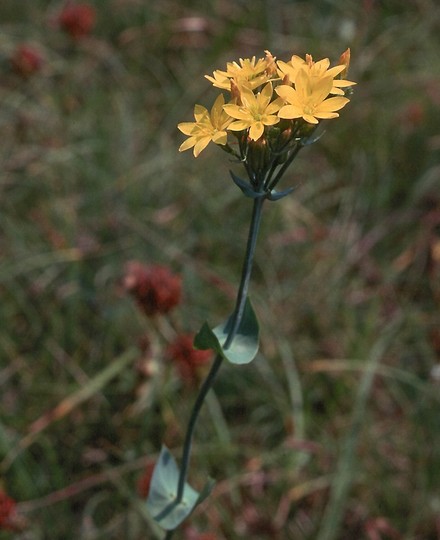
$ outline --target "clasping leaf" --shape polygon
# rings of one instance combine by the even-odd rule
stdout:
[[[231,171],[230,172],[231,176],[234,182],[240,189],[244,195],[252,199],[262,198],[266,195],[264,191],[262,192],[257,191],[253,188],[251,184],[240,178]]]
[[[199,349],[211,349],[233,364],[246,364],[251,362],[255,357],[258,351],[259,343],[259,328],[256,316],[249,299],[247,297],[242,318],[235,335],[229,347],[224,349],[224,345],[227,339],[233,323],[233,316],[229,317],[226,322],[213,329],[211,329],[206,322],[194,339],[194,346]]]
[[[196,491],[186,482],[181,501],[177,501],[177,490],[179,479],[179,471],[175,460],[167,448],[163,445],[160,455],[153,472],[150,488],[146,504],[150,513],[158,524],[165,530],[173,530],[179,526],[189,515],[195,508],[199,504],[209,495],[213,487],[213,480],[209,480],[200,494]]]

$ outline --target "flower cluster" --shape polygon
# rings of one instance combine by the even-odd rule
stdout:
[[[168,268],[160,265],[146,265],[138,261],[130,261],[126,265],[123,281],[124,288],[133,296],[141,310],[148,316],[153,316],[159,314],[166,314],[179,304],[181,300],[182,288],[180,276],[172,273]]]
[[[159,315],[168,315],[174,308],[180,304],[182,297],[182,280],[180,276],[171,272],[169,268],[159,265],[148,265],[138,261],[134,260],[126,263],[125,270],[122,280],[122,286],[134,299],[141,312],[148,317],[153,317]],[[189,386],[193,385],[198,382],[200,373],[204,365],[208,363],[213,353],[209,350],[198,350],[193,347],[194,336],[176,329],[176,334],[163,351],[163,358],[174,366],[176,371],[183,382]],[[151,357],[153,350],[148,336],[143,336],[139,343],[139,347],[143,354],[143,359],[139,362],[138,371],[141,376],[148,378],[155,372],[151,364]]]
[[[42,56],[38,49],[30,45],[25,44],[21,44],[16,47],[13,53],[10,60],[13,70],[24,77],[30,76],[38,72],[41,68],[44,61]]]
[[[86,3],[68,3],[59,14],[57,20],[60,27],[75,40],[89,35],[95,25],[96,17],[96,12],[93,6]]]
[[[175,340],[168,347],[166,356],[176,367],[183,381],[190,385],[198,381],[200,368],[208,363],[212,356],[212,350],[198,350],[193,347],[194,336],[191,334],[182,334],[177,336]]]
[[[331,68],[328,57],[315,62],[309,53],[304,59],[294,55],[288,62],[278,61],[267,50],[265,58],[242,59],[238,62],[227,63],[226,70],[217,70],[206,77],[213,85],[227,93],[227,103],[223,93],[219,95],[210,111],[200,105],[194,107],[195,122],[183,122],[178,125],[179,130],[188,136],[178,150],[183,151],[193,148],[195,158],[212,141],[244,163],[252,184],[263,171],[274,170],[288,159],[291,152],[295,153],[310,140],[310,136],[321,120],[337,118],[340,110],[350,101],[346,96],[354,82],[345,79],[350,61],[350,51],[348,48],[341,56],[337,65]]]
[[[14,525],[13,520],[16,510],[16,501],[10,497],[0,488],[0,529],[11,530],[15,529]]]

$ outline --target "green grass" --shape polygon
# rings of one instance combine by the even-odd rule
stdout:
[[[41,540],[148,539],[157,537],[135,487],[146,466],[156,458],[163,440],[178,459],[194,391],[185,387],[164,359],[164,348],[177,332],[196,332],[205,320],[218,325],[232,309],[251,207],[228,178],[232,163],[212,147],[197,158],[176,152],[182,139],[175,124],[191,119],[194,102],[210,104],[215,97],[203,75],[238,57],[262,56],[265,48],[282,59],[308,52],[335,60],[348,45],[352,49],[351,79],[358,81],[351,102],[318,143],[302,151],[282,184],[298,186],[293,195],[266,207],[250,293],[261,323],[261,354],[249,367],[223,367],[196,434],[191,483],[200,488],[209,474],[218,481],[213,494],[191,519],[191,526],[221,539],[340,540],[387,538],[433,540],[439,536],[440,436],[438,383],[432,376],[440,355],[440,206],[439,183],[440,17],[434,1],[215,1],[157,2],[95,0],[99,20],[93,36],[76,44],[51,24],[59,2],[3,0],[0,7],[0,133],[0,423],[1,485],[17,502],[22,531],[0,531],[0,539]],[[125,262],[132,259],[169,266],[184,277],[184,301],[171,316],[154,323],[143,318],[120,285]],[[26,79],[10,70],[10,54],[23,40],[38,48],[45,60],[41,71]],[[155,344],[154,374],[142,375],[139,341],[145,334]],[[189,16],[202,18],[203,32],[185,30]],[[55,418],[44,416],[62,404],[68,407]],[[191,539],[190,529],[175,538]]]

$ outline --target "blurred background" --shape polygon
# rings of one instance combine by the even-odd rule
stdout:
[[[201,415],[190,476],[191,484],[200,489],[209,474],[217,480],[216,490],[175,537],[187,540],[303,540],[431,540],[440,539],[440,108],[440,12],[436,0],[182,0],[98,0],[80,3],[57,0],[1,0],[0,17],[0,539],[161,539],[143,508],[152,468],[163,440],[178,459],[195,390],[210,363],[207,355],[192,352],[191,337],[205,320],[218,325],[232,310],[249,220],[250,203],[231,182],[228,169],[241,169],[213,144],[195,160],[191,153],[177,153],[183,138],[175,125],[192,119],[195,102],[210,107],[217,94],[203,76],[241,57],[263,57],[265,48],[286,62],[294,54],[337,60],[351,46],[350,79],[358,82],[350,103],[317,143],[303,150],[283,180],[283,187],[297,186],[293,195],[266,207],[250,294],[261,324],[261,353],[248,367],[225,366]]]

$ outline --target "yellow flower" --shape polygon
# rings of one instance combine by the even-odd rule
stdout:
[[[239,59],[240,65],[236,62],[227,62],[227,75],[232,78],[244,78],[250,80],[260,74],[265,70],[267,66],[267,62],[265,58],[261,58],[257,61],[255,56],[250,59]]]
[[[213,71],[213,76],[205,75],[206,80],[207,79],[212,83],[214,87],[219,88],[223,90],[231,90],[231,79],[228,77],[226,72],[218,70]]]
[[[272,85],[269,81],[260,92],[255,95],[249,87],[243,86],[240,89],[241,105],[231,104],[224,105],[224,109],[228,115],[235,119],[228,127],[229,130],[238,131],[249,129],[249,138],[256,141],[263,135],[265,126],[270,126],[278,123],[279,119],[275,114],[279,109],[282,103],[281,100],[277,99],[271,103],[273,92]]]
[[[321,78],[317,80],[312,77],[307,71],[300,69],[296,77],[295,84],[295,88],[285,85],[279,86],[276,91],[279,96],[288,103],[279,110],[278,115],[280,118],[289,119],[302,118],[307,122],[313,124],[317,124],[320,119],[328,119],[335,118],[340,115],[334,111],[339,110],[349,102],[349,99],[339,96],[326,99],[332,90],[334,81],[331,76]]]
[[[200,105],[195,105],[194,111],[194,115],[196,122],[185,122],[178,124],[178,128],[183,134],[190,136],[179,148],[180,152],[193,148],[193,153],[196,158],[200,153],[211,141],[220,145],[225,145],[227,142],[227,133],[226,129],[233,120],[223,111],[224,102],[224,98],[221,93],[217,98],[210,112],[204,107]]]
[[[265,71],[268,66],[268,59],[262,58],[257,61],[254,55],[251,59],[240,59],[239,64],[236,62],[228,62],[226,71],[216,70],[213,72],[213,76],[205,75],[205,78],[209,80],[213,85],[215,87],[226,90],[231,90],[231,79],[234,79],[238,83],[242,83],[247,82],[251,89],[254,89],[263,84],[269,79]]]
[[[330,68],[330,60],[326,58],[314,63],[312,56],[307,54],[305,60],[294,54],[289,63],[278,61],[278,72],[282,80],[287,76],[290,83],[295,83],[298,73],[302,70],[306,70],[312,86],[318,84],[321,79],[331,76],[334,80],[330,93],[337,95],[345,95],[342,89],[356,84],[354,82],[335,78],[345,71],[347,67],[343,64]]]

